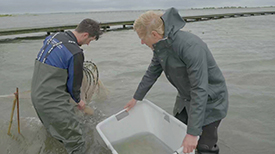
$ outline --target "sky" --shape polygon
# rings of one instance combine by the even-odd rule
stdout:
[[[250,7],[275,6],[275,0],[0,0],[0,14],[5,14],[38,13],[45,13],[68,12],[79,12],[94,11],[117,10],[134,10],[157,9],[166,9],[173,6],[179,9],[199,8],[210,7],[214,7],[237,6],[246,7],[244,6]]]

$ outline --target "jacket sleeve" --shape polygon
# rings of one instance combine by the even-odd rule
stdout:
[[[180,57],[186,65],[188,77],[190,82],[191,89],[190,90],[190,94],[191,98],[190,103],[190,107],[188,113],[188,120],[187,133],[191,135],[197,136],[201,135],[202,130],[202,126],[204,122],[205,116],[204,118],[208,95],[208,91],[207,93],[208,85],[208,78],[207,55],[206,57],[207,52],[205,48],[206,44],[194,44],[187,47],[189,48],[184,50],[180,50]]]
[[[79,103],[81,99],[80,96],[80,90],[82,82],[83,76],[83,67],[84,57],[82,52],[76,54],[71,58],[68,70],[68,81],[67,85],[68,91],[73,99],[76,103]]]
[[[138,87],[133,97],[134,99],[138,100],[142,100],[153,85],[161,74],[163,70],[158,60],[155,55],[154,55],[149,66]]]

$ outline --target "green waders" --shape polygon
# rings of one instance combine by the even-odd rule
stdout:
[[[63,143],[66,149],[69,154],[83,154],[85,142],[82,135],[81,123],[77,118],[74,111],[74,104],[69,102],[69,100],[71,97],[69,93],[66,91],[67,76],[68,77],[66,69],[55,67],[36,60],[35,63],[33,76],[32,80],[31,95],[32,101],[38,116],[48,132],[55,138]]]

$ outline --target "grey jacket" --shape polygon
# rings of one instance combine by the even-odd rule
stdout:
[[[188,122],[187,133],[196,136],[201,135],[202,127],[225,117],[228,109],[228,94],[225,80],[210,51],[205,43],[198,37],[188,32],[179,30],[185,26],[185,21],[181,18],[176,9],[172,8],[167,10],[162,17],[165,27],[164,38],[155,44],[153,45],[154,49],[154,54],[150,64],[137,89],[134,98],[138,100],[142,100],[163,71],[170,82],[178,91],[178,94],[174,108],[174,115],[181,112],[185,107],[188,114]]]

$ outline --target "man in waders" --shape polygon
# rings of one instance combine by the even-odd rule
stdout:
[[[77,118],[74,112],[74,104],[69,102],[71,97],[77,104],[79,109],[85,109],[85,102],[80,97],[80,91],[83,75],[83,65],[84,59],[83,50],[79,47],[85,44],[89,45],[90,42],[94,40],[98,40],[102,32],[99,25],[96,21],[89,19],[84,19],[74,31],[59,32],[49,36],[45,39],[42,47],[35,60],[34,71],[32,80],[31,95],[32,101],[38,116],[48,132],[55,138],[64,144],[66,149],[69,154],[81,154],[85,153],[85,142],[82,135],[82,130],[80,121]]]
[[[199,154],[219,154],[219,149],[216,144],[218,139],[217,133],[217,129],[222,119],[226,116],[228,108],[228,94],[225,80],[210,51],[205,43],[199,38],[193,34],[180,30],[185,26],[185,22],[181,17],[176,9],[172,8],[167,10],[164,14],[150,11],[143,14],[134,22],[134,29],[141,40],[141,44],[145,44],[153,50],[153,58],[134,95],[132,100],[127,103],[125,107],[129,110],[136,104],[137,100],[142,100],[161,74],[163,71],[169,81],[178,91],[173,113],[176,118],[187,124],[187,134],[183,140],[182,146],[184,147],[183,153],[189,153],[196,149]],[[200,137],[198,141],[198,136]]]

